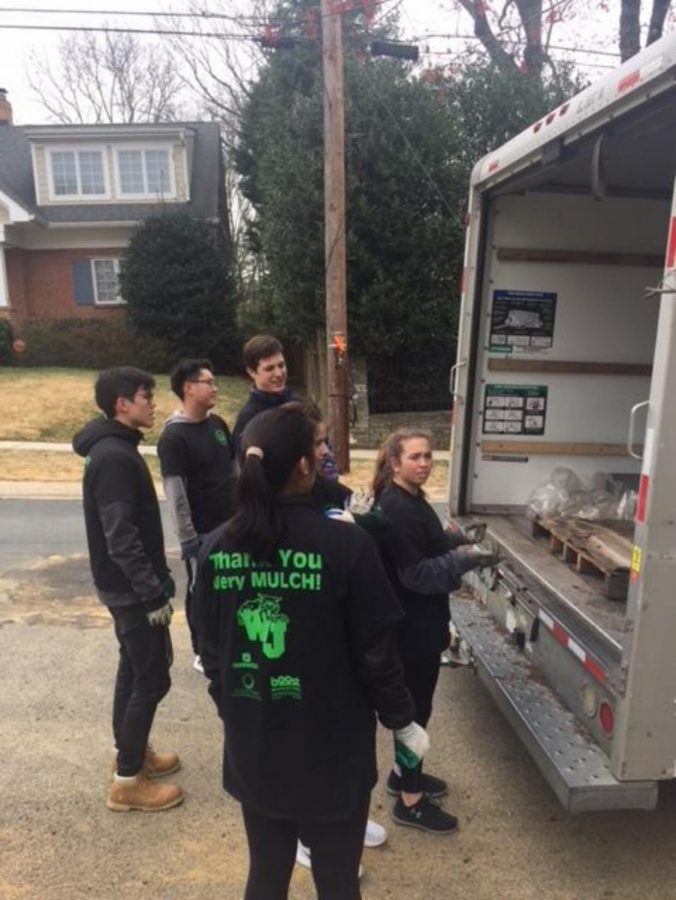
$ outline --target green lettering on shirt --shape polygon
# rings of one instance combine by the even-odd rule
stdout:
[[[260,643],[264,655],[269,659],[279,659],[286,651],[285,638],[289,620],[287,616],[280,612],[281,598],[274,597],[259,593],[257,597],[245,601],[240,607],[237,613],[237,621],[245,630],[249,641]]]

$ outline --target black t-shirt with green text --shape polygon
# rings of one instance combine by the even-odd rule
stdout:
[[[284,524],[282,538],[269,563],[257,564],[248,554],[238,551],[221,527],[201,547],[194,603],[200,650],[213,695],[225,724],[224,788],[240,802],[265,815],[303,821],[329,821],[350,818],[361,806],[377,779],[375,748],[376,708],[381,718],[403,716],[402,723],[411,720],[410,698],[403,686],[403,704],[382,689],[386,681],[404,684],[396,654],[373,675],[359,664],[376,637],[391,629],[401,616],[401,609],[386,576],[372,540],[357,526],[325,517],[311,497],[283,497],[278,508]]]
[[[219,415],[211,414],[202,421],[196,422],[180,420],[166,424],[158,445],[162,477],[179,476],[184,479],[194,527],[199,534],[207,534],[232,515],[236,474],[232,441],[227,424]]]

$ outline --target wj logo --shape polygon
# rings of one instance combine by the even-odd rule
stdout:
[[[255,641],[261,644],[263,654],[269,659],[277,659],[284,655],[286,649],[285,636],[289,620],[287,616],[280,612],[281,598],[273,597],[259,593],[256,597],[245,602],[238,610],[237,617],[238,624],[244,628],[250,641]]]
[[[215,440],[220,444],[227,447],[227,438],[225,433],[223,429],[217,429],[214,433]]]

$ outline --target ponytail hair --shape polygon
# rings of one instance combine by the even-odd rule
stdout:
[[[315,424],[300,410],[281,406],[258,414],[246,427],[241,438],[242,453],[241,469],[236,488],[236,511],[225,527],[225,531],[240,550],[250,553],[255,560],[264,561],[269,558],[280,538],[282,525],[276,500],[287,485],[298,462],[305,457],[314,465],[314,438]]]
[[[392,460],[400,461],[404,442],[410,439],[418,438],[427,440],[431,444],[431,436],[427,431],[405,428],[400,428],[393,432],[383,441],[376,458],[375,471],[372,483],[372,492],[376,503],[385,489],[392,483],[394,475],[392,464]]]

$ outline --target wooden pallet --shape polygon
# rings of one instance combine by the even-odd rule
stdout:
[[[631,563],[633,522],[594,522],[575,518],[563,519],[538,517],[533,522],[533,536],[538,537],[547,536],[551,552],[571,564],[582,574],[597,575],[603,579],[605,595],[611,600],[625,600],[627,595]]]

